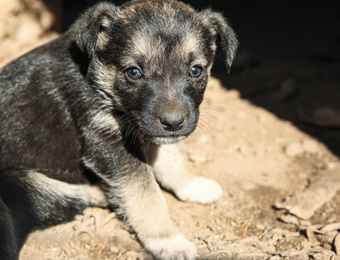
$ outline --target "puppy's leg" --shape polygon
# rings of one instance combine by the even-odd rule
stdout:
[[[80,214],[88,206],[108,206],[106,196],[99,188],[86,185],[82,185],[70,184],[50,178],[42,174],[32,170],[6,170],[0,172],[0,253],[1,259],[16,259],[20,249],[25,240],[28,233],[38,228],[42,228],[68,221],[73,219],[75,214]]]
[[[185,161],[177,146],[175,145],[164,145],[159,147],[155,155],[155,159],[152,163],[156,178],[162,187],[173,192],[180,200],[195,202],[206,204],[216,201],[223,193],[221,186],[213,180],[202,177],[198,177],[190,173],[187,168]]]
[[[122,140],[122,135],[120,130],[111,115],[106,115],[106,125],[103,129],[103,124],[98,122],[98,117],[88,113],[90,123],[84,125],[82,129],[83,143],[83,154],[82,161],[88,169],[90,169],[101,178],[103,187],[106,191],[110,206],[131,226],[136,233],[139,240],[144,246],[156,259],[169,260],[173,259],[184,260],[194,260],[197,255],[194,245],[181,235],[174,226],[170,218],[166,202],[158,185],[151,167],[146,161],[144,147],[135,136],[126,136]],[[110,134],[108,134],[107,127],[107,123],[111,123]]]
[[[108,187],[108,194],[109,200],[112,204],[117,206],[116,211],[134,230],[137,234],[138,238],[143,245],[156,259],[167,260],[173,259],[184,260],[191,260],[195,259],[197,255],[195,246],[185,238],[182,234],[177,231],[170,218],[166,202],[159,186],[156,181],[151,167],[145,164],[138,166],[138,169],[135,168],[133,173],[120,177],[115,183]]]

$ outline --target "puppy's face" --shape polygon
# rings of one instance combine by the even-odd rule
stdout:
[[[139,132],[149,139],[159,144],[174,143],[187,137],[196,127],[199,115],[199,107],[201,103],[217,48],[219,47],[225,55],[226,63],[231,62],[236,48],[237,41],[232,31],[220,15],[209,11],[199,13],[182,3],[174,1],[134,1],[108,12],[107,6],[101,6],[97,8],[97,17],[101,17],[96,42],[91,54],[93,63],[91,75],[100,87],[111,93],[114,108],[124,112],[124,121],[135,127]],[[223,51],[223,44],[219,44],[224,39],[227,46]]]

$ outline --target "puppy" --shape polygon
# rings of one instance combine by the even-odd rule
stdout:
[[[209,203],[219,198],[222,193],[220,186],[212,180],[193,176],[186,168],[183,159],[174,144],[190,135],[196,127],[199,117],[199,110],[216,52],[221,53],[229,70],[235,54],[237,42],[234,32],[221,15],[210,10],[199,12],[180,2],[169,0],[136,0],[118,7],[111,3],[101,3],[86,11],[67,32],[57,39],[21,57],[0,70],[0,259],[17,259],[28,232],[70,220],[89,206],[110,207],[134,229],[142,245],[157,259],[194,259],[197,255],[194,245],[176,230],[170,219],[167,206],[159,185],[177,196],[180,200]]]

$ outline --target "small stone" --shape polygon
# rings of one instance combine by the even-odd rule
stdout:
[[[264,230],[265,228],[265,226],[261,223],[257,223],[256,226],[256,228],[260,230]]]
[[[118,247],[114,246],[111,246],[110,249],[110,251],[114,253],[118,253],[119,251]]]
[[[92,246],[88,243],[87,242],[84,246],[85,249],[90,250],[92,249]]]
[[[230,221],[230,225],[233,227],[237,227],[238,226],[236,222],[234,221]]]

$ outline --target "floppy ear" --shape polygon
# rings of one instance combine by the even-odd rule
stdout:
[[[74,24],[71,29],[74,34],[76,44],[82,52],[86,53],[90,57],[92,56],[97,46],[98,47],[103,46],[105,42],[108,38],[106,34],[107,30],[113,22],[115,14],[118,8],[114,4],[105,2],[96,5],[89,9],[78,18]]]
[[[214,35],[217,47],[217,51],[222,52],[223,57],[226,67],[228,73],[230,72],[230,68],[234,59],[238,45],[238,41],[236,36],[233,30],[225,19],[220,13],[208,9],[202,11],[200,15],[203,15],[203,21],[210,30],[213,35]]]

